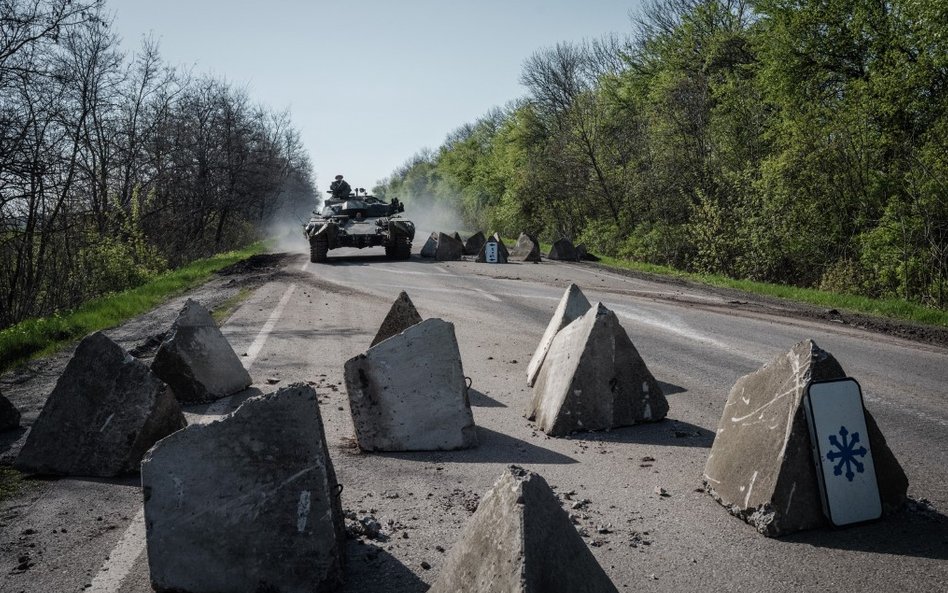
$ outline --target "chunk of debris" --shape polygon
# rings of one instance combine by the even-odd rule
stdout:
[[[463,242],[456,238],[441,232],[438,236],[435,252],[435,259],[438,261],[454,261],[462,259],[464,247]]]
[[[477,231],[476,233],[469,237],[464,246],[464,254],[477,256],[486,240],[484,233],[481,231]]]
[[[561,509],[552,490],[540,475],[511,465],[487,493],[465,527],[458,542],[447,555],[442,569],[428,593],[491,593],[499,591],[525,593],[617,593],[615,587],[572,525],[566,512]]]
[[[519,237],[516,246],[511,250],[510,254],[511,258],[515,261],[536,262],[540,262],[542,259],[539,241],[532,236],[522,232]]]
[[[576,249],[571,241],[565,238],[563,238],[555,242],[554,242],[547,257],[552,260],[567,261],[578,261],[578,255]]]
[[[585,314],[591,307],[590,303],[578,286],[571,283],[564,293],[528,365],[527,374],[527,386],[533,386],[542,364],[557,333],[563,328]]]
[[[382,341],[400,333],[406,329],[422,321],[421,317],[407,293],[402,291],[392,305],[370,346],[374,346]]]
[[[846,376],[837,360],[809,339],[797,344],[788,352],[758,370],[739,379],[730,392],[704,471],[705,489],[733,514],[754,526],[760,533],[771,537],[826,525],[811,450],[811,443],[803,403],[806,386],[809,382],[842,378]],[[884,511],[891,512],[905,504],[908,481],[872,416],[866,411],[866,425]]]
[[[668,412],[668,404],[661,389],[613,312],[597,302],[585,315],[557,332],[534,385],[532,403],[526,417],[536,421],[539,428],[551,436],[562,436],[578,430],[599,430],[661,420]]]
[[[420,252],[421,257],[428,258],[434,258],[436,255],[439,233],[433,232],[426,241]]]
[[[108,477],[137,472],[143,455],[158,440],[186,426],[186,420],[170,389],[143,363],[133,357],[100,331],[83,338],[56,384],[37,420],[33,424],[15,465],[20,470],[32,473]]]
[[[14,429],[19,427],[19,423],[21,417],[20,413],[12,403],[4,396],[0,393],[0,432]]]
[[[368,451],[445,450],[473,447],[477,444],[475,428],[453,324],[435,318],[425,320],[372,347],[365,353],[351,359],[345,363],[345,378],[357,441],[361,449]]]
[[[315,391],[304,384],[293,384],[271,394],[250,398],[232,414],[206,425],[193,425],[163,440],[150,451],[141,465],[148,559],[152,586],[158,591],[186,591],[192,593],[230,593],[258,591],[328,591],[342,583],[345,543],[345,528],[334,469],[329,456]]]
[[[186,403],[195,403],[211,401],[242,391],[252,383],[251,377],[207,310],[197,301],[188,299],[158,350],[151,366],[153,372],[170,386],[179,402]]]

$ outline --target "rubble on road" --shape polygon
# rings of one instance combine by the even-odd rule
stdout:
[[[704,471],[704,480],[707,491],[733,514],[751,524],[762,534],[773,537],[801,530],[817,528],[828,524],[823,514],[803,401],[808,382],[842,378],[846,376],[837,360],[809,339],[797,344],[788,352],[758,370],[739,379],[730,391]],[[903,506],[908,485],[906,476],[870,413],[865,411],[868,435],[884,510],[890,512]]]
[[[477,231],[476,233],[469,237],[464,246],[464,254],[477,256],[486,240],[484,233],[481,231]]]
[[[420,252],[421,257],[428,258],[435,258],[438,242],[438,238],[439,234],[437,232],[433,232],[426,241]]]
[[[518,239],[516,246],[511,250],[510,255],[512,259],[516,261],[533,262],[540,262],[542,259],[539,241],[535,238],[525,233],[521,233]]]
[[[434,318],[425,320],[372,347],[365,353],[351,359],[345,363],[345,379],[357,441],[361,450],[372,451],[448,450],[472,447],[478,443],[453,324]]]
[[[585,314],[591,307],[590,303],[577,285],[571,283],[567,288],[557,307],[547,327],[541,340],[528,365],[527,374],[527,386],[533,386],[537,375],[557,332],[567,325]]]
[[[170,386],[179,403],[199,403],[211,401],[242,391],[252,384],[252,379],[211,315],[199,302],[188,299],[159,348],[151,365],[152,371]]]
[[[315,390],[303,384],[294,384],[271,394],[250,398],[233,413],[207,425],[194,425],[159,442],[143,460],[142,469],[148,562],[152,585],[156,590],[195,593],[250,593],[258,591],[305,592],[332,590],[342,583],[345,552],[345,528],[339,497],[340,490],[329,455]]]
[[[21,415],[14,405],[4,396],[0,393],[0,432],[14,429],[19,427]]]
[[[407,293],[402,291],[392,305],[370,346],[374,346],[380,342],[399,333],[423,320]]]
[[[668,404],[661,389],[614,313],[598,302],[588,312],[559,331],[554,338],[534,384],[532,405],[525,415],[549,436],[562,436],[579,430],[600,430],[662,420],[668,412]]]
[[[578,261],[578,254],[572,242],[565,238],[563,238],[553,243],[553,244],[547,257],[552,260],[567,261]]]
[[[438,261],[454,261],[461,260],[465,246],[461,240],[444,233],[439,233],[435,250],[435,259]]]
[[[428,593],[492,593],[498,591],[517,593],[617,593],[616,588],[574,528],[550,487],[540,475],[511,465],[486,494],[465,527],[457,544],[451,549],[437,578]]]
[[[167,385],[151,372],[147,366],[133,357],[100,331],[83,338],[56,384],[37,420],[33,424],[15,465],[19,470],[33,473],[104,477],[137,472],[143,455],[158,440],[186,426],[186,421],[178,404]]]

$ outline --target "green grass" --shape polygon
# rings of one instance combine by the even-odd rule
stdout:
[[[55,351],[64,345],[95,331],[113,327],[128,319],[148,311],[168,299],[204,282],[217,271],[265,250],[265,244],[260,242],[238,251],[233,251],[196,261],[175,270],[167,272],[138,287],[92,300],[86,303],[73,312],[28,320],[0,331],[0,372],[10,368],[33,357],[44,355]]]
[[[814,289],[746,280],[739,280],[720,275],[689,273],[667,267],[602,256],[600,263],[606,266],[683,279],[712,286],[739,290],[750,293],[785,299],[831,309],[845,310],[870,315],[906,320],[931,325],[948,327],[948,311],[936,309],[899,299],[878,299],[857,295],[836,293]]]
[[[0,466],[0,503],[11,498],[19,492],[23,485],[22,478],[22,474],[18,471],[10,467],[4,466]]]
[[[242,302],[248,298],[253,291],[248,288],[241,288],[238,293],[222,302],[211,312],[214,319],[221,326],[233,313]]]

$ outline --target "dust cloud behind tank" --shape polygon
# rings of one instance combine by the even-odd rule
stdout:
[[[383,246],[389,259],[409,259],[411,252],[411,244],[415,234],[415,224],[402,216],[404,205],[395,198],[390,203],[366,193],[364,189],[358,188],[346,198],[331,197],[325,201],[321,210],[316,211],[304,228],[310,247],[310,261],[316,263],[326,262],[330,250],[343,247],[360,248]]]

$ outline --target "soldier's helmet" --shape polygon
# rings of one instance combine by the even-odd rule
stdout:
[[[343,179],[343,175],[339,174],[341,175],[336,175],[335,178],[337,180],[341,180]]]

